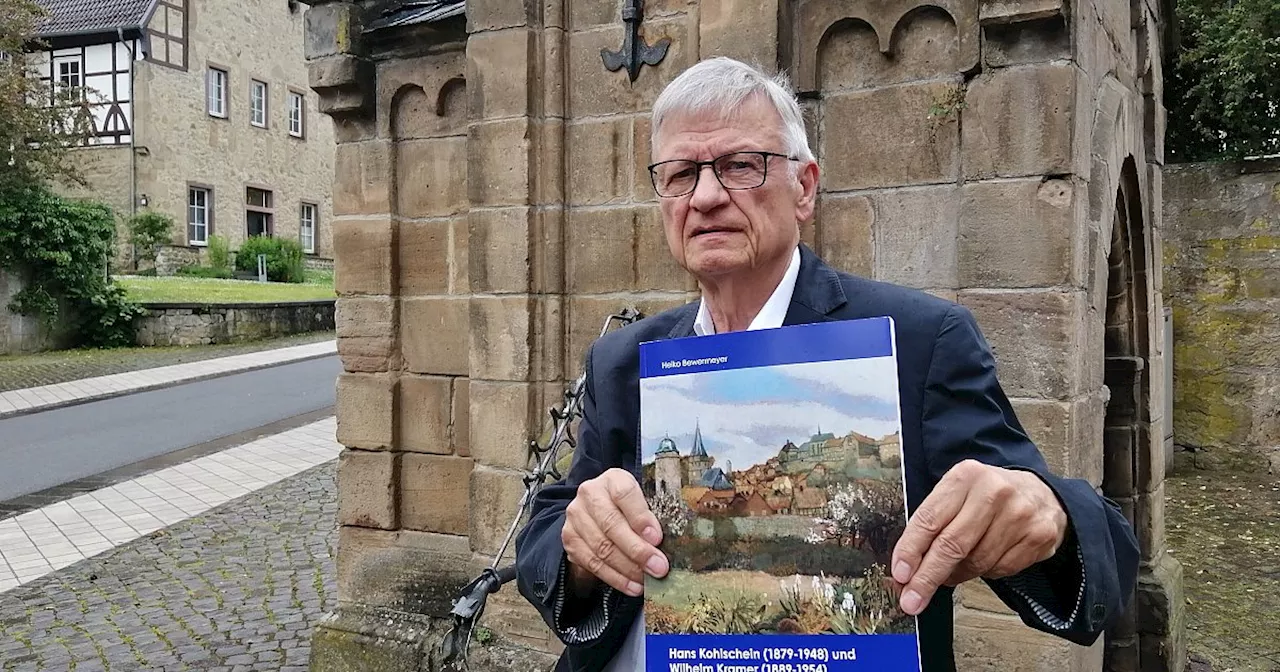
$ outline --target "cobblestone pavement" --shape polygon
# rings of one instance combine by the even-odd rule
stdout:
[[[330,340],[334,339],[334,332],[327,331],[235,344],[183,347],[146,347],[99,350],[76,350],[0,357],[0,392],[66,382],[87,378],[223,357]]]
[[[251,670],[306,671],[311,628],[336,602],[333,559],[336,548],[336,461],[331,461],[279,483],[29,583],[0,594],[0,671],[125,671],[129,670],[245,672]]]

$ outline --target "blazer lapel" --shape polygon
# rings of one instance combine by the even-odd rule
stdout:
[[[666,337],[668,339],[688,337],[694,335],[694,325],[700,304],[700,301],[694,301],[682,307],[679,317],[673,327],[668,333]]]
[[[827,265],[803,242],[800,246],[801,263],[791,301],[784,322],[784,326],[794,325],[833,320],[829,316],[848,302],[839,275]]]

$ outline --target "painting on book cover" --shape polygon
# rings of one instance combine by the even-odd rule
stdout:
[[[892,355],[734,368],[641,378],[641,436],[642,488],[665,536],[660,547],[670,560],[671,572],[661,580],[647,579],[645,589],[645,630],[650,635],[875,635],[915,633],[915,619],[899,610],[897,589],[888,572],[892,551],[906,524],[897,371]]]

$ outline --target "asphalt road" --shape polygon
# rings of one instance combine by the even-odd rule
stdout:
[[[335,380],[341,369],[340,359],[336,355],[32,414],[0,420],[0,497],[2,501],[258,427],[330,406],[335,402]]]

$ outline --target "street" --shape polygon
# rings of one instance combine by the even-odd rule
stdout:
[[[0,463],[7,465],[0,472],[0,502],[50,487],[334,405],[335,380],[342,367],[336,355],[299,362],[18,417],[0,420]]]

